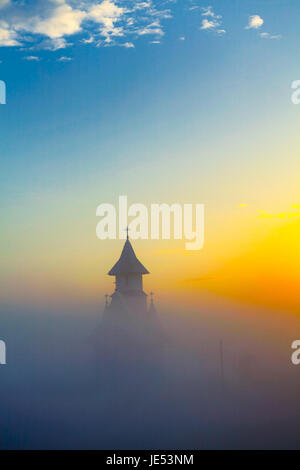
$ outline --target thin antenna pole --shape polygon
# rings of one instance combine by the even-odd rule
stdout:
[[[220,366],[221,382],[223,389],[225,384],[224,375],[224,364],[223,347],[223,343],[221,339],[219,345],[220,362]]]

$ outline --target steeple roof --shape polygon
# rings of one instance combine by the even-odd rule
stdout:
[[[108,273],[108,275],[114,276],[122,274],[128,274],[132,273],[139,274],[149,274],[149,272],[142,264],[137,258],[130,242],[128,238],[125,243],[120,257],[118,261]]]

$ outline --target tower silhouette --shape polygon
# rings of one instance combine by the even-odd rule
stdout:
[[[149,272],[138,259],[135,254],[129,239],[127,231],[127,238],[122,251],[120,258],[109,272],[108,275],[115,276],[115,291],[112,296],[111,306],[113,307],[122,305],[126,308],[133,309],[146,310],[147,306],[147,297],[143,290],[143,275],[149,274]]]
[[[127,231],[127,237],[119,259],[107,274],[115,277],[115,289],[111,297],[110,303],[106,300],[97,340],[100,354],[100,361],[106,363],[110,373],[121,374],[140,371],[144,375],[156,373],[161,367],[164,352],[165,336],[155,308],[152,293],[149,309],[147,303],[147,295],[143,289],[143,276],[150,274],[137,257],[130,242]]]

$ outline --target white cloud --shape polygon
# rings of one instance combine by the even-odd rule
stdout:
[[[222,35],[226,33],[226,30],[223,28],[222,23],[222,16],[217,14],[213,11],[213,7],[209,6],[201,9],[202,11],[201,15],[204,17],[201,24],[200,29],[203,30],[212,31],[218,34],[218,35]]]
[[[53,51],[58,51],[56,50],[64,49],[67,47],[72,45],[72,43],[68,43],[66,39],[64,38],[56,38],[52,39],[47,39],[41,42],[37,48]]]
[[[19,29],[23,29],[32,33],[36,33],[44,35],[52,39],[60,38],[66,36],[72,35],[81,31],[81,24],[86,17],[86,13],[82,11],[73,8],[62,0],[52,0],[57,5],[49,14],[49,16],[43,17],[34,17],[22,25],[22,22],[19,26]]]
[[[151,7],[151,3],[150,1],[146,2],[140,2],[142,1],[138,2],[137,2],[134,7],[135,10],[139,10],[149,8]]]
[[[16,46],[31,52],[25,59],[30,60],[37,56],[35,50],[43,49],[53,51],[63,50],[72,45],[78,43],[100,47],[105,47],[117,45],[127,48],[135,48],[135,42],[141,38],[153,44],[158,44],[165,33],[165,26],[164,21],[171,18],[171,10],[166,5],[172,6],[172,0],[160,2],[156,0],[37,0],[28,3],[21,0],[0,0],[1,17],[0,22],[0,47]],[[217,14],[212,6],[201,7],[197,3],[186,9],[198,11],[201,19],[200,30],[223,36],[226,32],[221,15]],[[281,35],[276,35],[263,31],[264,20],[258,14],[249,16],[247,29],[254,29],[262,39],[279,39]],[[179,41],[185,41],[185,36],[178,36]]]
[[[245,29],[251,29],[260,30],[264,23],[264,20],[258,15],[253,15],[249,17],[249,19],[248,24]],[[280,39],[282,35],[274,35],[268,32],[259,32],[259,36],[262,38],[267,39]]]
[[[137,34],[141,36],[144,35],[156,35],[160,36],[164,35],[164,33],[160,27],[152,27],[150,24],[149,27],[143,28],[137,31]]]
[[[162,21],[171,17],[170,11],[163,5],[156,5],[153,0],[36,0],[27,5],[23,1],[15,2],[8,0],[0,0],[0,8],[3,7],[3,17],[0,27],[0,46],[21,46],[26,49],[41,49],[56,50],[65,48],[71,44],[69,38],[74,36],[74,41],[78,40],[83,44],[93,44],[97,46],[118,45],[133,43],[139,37],[145,35],[162,36],[164,32]]]
[[[246,29],[258,29],[264,24],[264,20],[258,15],[251,15],[249,18],[248,24],[246,27]]]
[[[126,42],[120,45],[126,48],[133,48],[135,47],[133,43],[131,42]]]
[[[201,29],[213,29],[217,28],[220,24],[217,21],[213,20],[204,19],[202,22]]]
[[[4,21],[0,21],[0,46],[16,46],[20,45],[20,44],[17,38],[17,33]]]
[[[56,60],[59,62],[68,62],[74,60],[70,57],[64,56],[61,57]]]
[[[202,16],[208,16],[214,18],[220,19],[223,17],[219,15],[216,15],[214,11],[212,6],[208,6],[210,7],[206,7],[202,8]]]
[[[279,35],[273,35],[267,32],[263,32],[259,34],[260,36],[261,37],[267,39],[279,39],[283,36]]]
[[[9,5],[10,4],[10,0],[0,0],[0,9],[5,7]]]
[[[36,62],[40,61],[40,58],[37,56],[26,56],[22,59],[29,61],[36,61]]]
[[[110,38],[110,36],[122,36],[124,35],[122,27],[117,27],[116,23],[124,13],[125,9],[116,5],[113,1],[109,0],[103,0],[101,4],[92,5],[88,13],[88,18],[93,21],[101,25],[100,30],[101,34],[107,38]]]
[[[91,44],[95,42],[95,37],[93,36],[88,37],[90,38],[84,38],[80,41],[84,44]]]
[[[90,18],[94,21],[105,25],[108,27],[113,27],[114,22],[124,13],[125,9],[116,5],[113,1],[109,0],[103,0],[100,4],[92,5],[90,9],[88,14]]]

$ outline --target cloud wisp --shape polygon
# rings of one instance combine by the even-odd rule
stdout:
[[[279,35],[274,35],[267,32],[261,32],[260,35],[261,38],[268,39],[279,39],[283,36]]]
[[[56,62],[69,62],[73,60],[71,57],[66,56],[62,56],[56,60],[58,61]]]
[[[216,14],[211,6],[206,7],[201,9],[202,22],[200,29],[202,30],[211,31],[216,33],[219,35],[224,35],[226,32],[222,25],[222,16]]]
[[[29,61],[38,62],[40,61],[40,58],[37,56],[26,56],[22,59]]]

